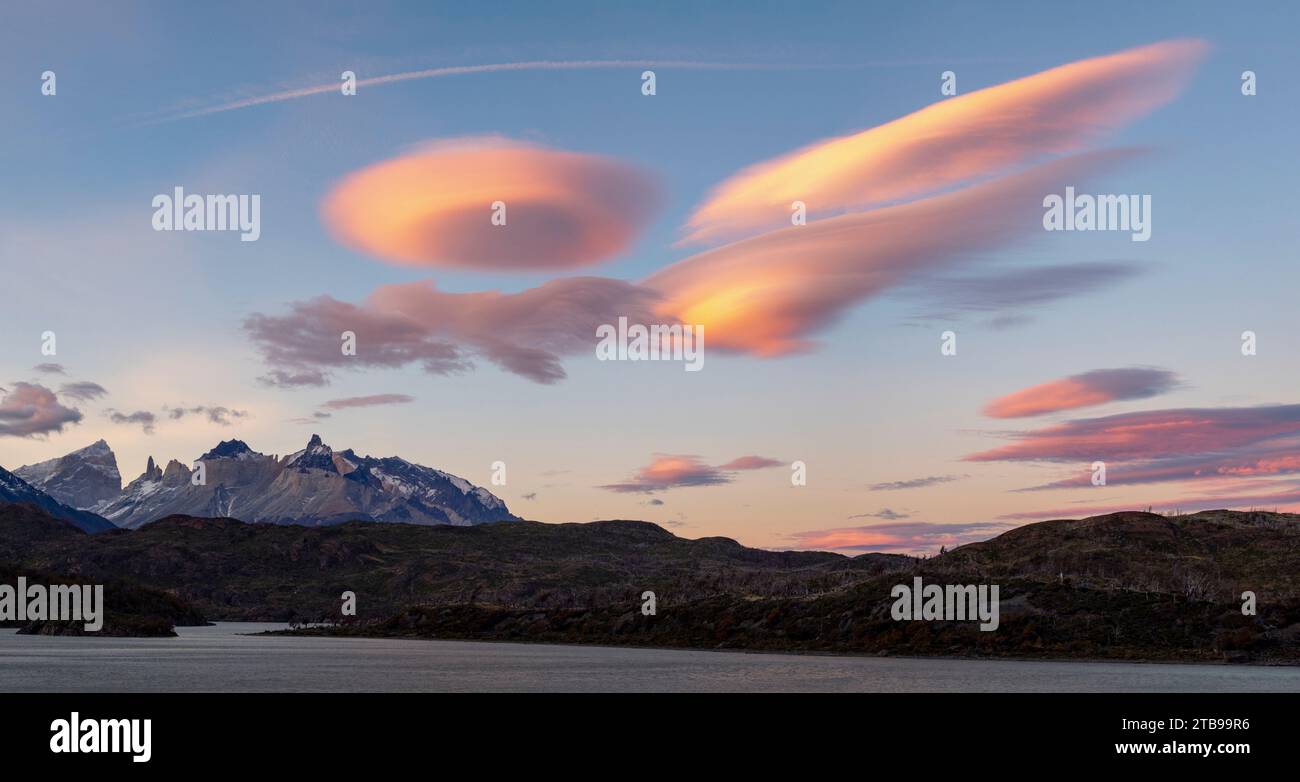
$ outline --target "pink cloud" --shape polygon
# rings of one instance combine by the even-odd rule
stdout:
[[[0,436],[27,437],[38,437],[52,433],[62,432],[65,426],[80,422],[84,416],[79,410],[61,405],[54,392],[39,384],[17,382],[0,399]]]
[[[816,142],[795,152],[751,166],[717,186],[688,219],[686,242],[710,241],[789,224],[792,201],[803,201],[811,213],[822,215],[884,204],[935,192],[1051,155],[1071,154],[1086,148],[1116,129],[1173,100],[1207,48],[1202,41],[1176,39],[1072,63],[1006,83],[943,100],[904,117],[855,134]]]
[[[1151,460],[1124,461],[1108,464],[1108,485],[1131,485],[1225,478],[1239,478],[1293,474],[1300,473],[1300,439],[1285,437],[1261,443],[1253,443],[1237,449],[1174,456]],[[1091,486],[1091,471],[1081,469],[1071,477],[1028,488],[1020,491],[1036,491],[1048,489],[1083,488]]]
[[[271,367],[263,382],[283,386],[320,385],[332,369],[420,365],[433,374],[465,371],[480,357],[536,382],[553,383],[565,377],[560,357],[593,349],[595,327],[628,317],[631,322],[703,325],[710,349],[770,357],[810,350],[815,335],[862,301],[921,276],[1041,234],[1041,196],[1136,155],[1133,150],[1082,153],[1040,164],[1042,156],[1073,153],[1098,135],[1089,118],[1109,130],[1172,98],[1201,43],[1171,42],[1068,66],[1009,85],[1002,91],[933,108],[934,127],[944,129],[944,152],[902,146],[871,165],[845,168],[846,180],[826,184],[829,192],[884,189],[869,201],[921,194],[997,172],[1002,177],[909,202],[788,227],[685,258],[636,283],[596,278],[559,279],[520,293],[443,293],[430,284],[384,286],[358,306],[326,297],[293,304],[289,316],[252,315],[244,324]],[[555,151],[492,137],[435,145],[362,170],[344,180],[324,201],[326,226],[344,243],[399,263],[505,269],[567,268],[596,262],[624,249],[648,218],[653,188],[642,173],[603,158]],[[347,363],[335,343],[339,327],[365,335],[368,352]],[[489,205],[498,199],[508,204],[507,228],[491,225]],[[1021,162],[1034,167],[1007,175],[1003,169]]]
[[[1016,443],[967,456],[966,461],[1128,461],[1209,453],[1264,443],[1275,438],[1300,435],[1300,404],[1233,408],[1186,408],[1145,411],[1098,418],[1080,419],[1013,435]]]
[[[940,547],[953,548],[967,543],[989,539],[1015,526],[1007,523],[991,522],[964,524],[936,524],[925,522],[894,522],[864,526],[802,531],[791,536],[798,549],[839,551],[855,553],[869,552],[920,554],[936,552]]]
[[[704,325],[712,348],[769,357],[809,350],[811,334],[832,324],[846,309],[905,281],[917,273],[940,269],[1041,232],[1042,197],[1092,172],[1134,157],[1134,150],[1087,153],[1035,167],[1029,171],[916,202],[792,226],[698,254],[657,271],[641,284],[663,296],[655,311],[667,321]]]
[[[1149,507],[1152,512],[1163,513],[1223,509],[1276,509],[1284,511],[1293,511],[1300,508],[1300,484],[1290,483],[1270,483],[1260,484],[1252,482],[1234,487],[1235,491],[1222,488],[1218,494],[1192,495],[1144,503],[1120,505],[1081,505],[1073,507],[1007,514],[999,517],[1006,520],[1035,520],[1086,517],[1126,511],[1146,511]]]
[[[360,407],[383,406],[397,404],[406,404],[415,401],[414,397],[404,394],[389,393],[364,396],[343,398],[330,400],[321,405],[322,409],[333,410],[341,410]]]
[[[624,493],[650,493],[677,487],[718,485],[732,482],[734,471],[760,469],[780,465],[780,461],[759,456],[743,456],[718,467],[707,465],[694,455],[657,454],[650,464],[638,470],[632,479],[625,482],[600,486],[607,490]]]
[[[599,156],[557,151],[492,136],[442,142],[368,167],[343,178],[325,198],[321,212],[326,226],[337,241],[364,253],[405,265],[505,270],[573,269],[603,261],[627,249],[658,209],[658,187],[648,175],[627,164]],[[494,206],[498,201],[505,205],[504,224],[493,224]]]
[[[476,357],[485,359],[505,370],[540,383],[554,383],[566,377],[560,356],[594,351],[597,327],[627,316],[635,322],[653,322],[649,306],[654,293],[622,281],[593,277],[573,277],[553,280],[518,293],[485,292],[457,293],[443,292],[430,282],[382,286],[358,306],[325,296],[291,305],[287,315],[254,314],[245,319],[244,328],[272,369],[263,382],[274,383],[278,377],[314,379],[340,369],[394,368],[417,364],[430,374],[448,374],[470,370]],[[358,343],[355,356],[342,355],[339,336],[346,330],[355,333]]]
[[[1024,389],[991,401],[984,408],[985,415],[997,418],[1031,417],[1059,411],[1103,404],[1114,401],[1146,398],[1166,392],[1176,385],[1177,376],[1169,371],[1147,368],[1125,368],[1096,370]]]
[[[778,466],[782,466],[784,462],[770,458],[752,455],[737,458],[721,466],[717,469],[724,470],[751,470],[760,469]]]

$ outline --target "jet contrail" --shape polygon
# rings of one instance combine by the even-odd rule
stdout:
[[[910,63],[902,62],[845,64],[837,65],[732,63],[648,59],[639,60],[524,61],[520,62],[443,67],[378,76],[357,80],[357,88],[415,80],[474,74],[519,71],[558,70],[583,70],[640,67],[653,68],[712,70],[785,70],[808,69],[846,69],[869,67],[898,67],[930,63]],[[159,124],[245,108],[297,99],[340,90],[340,81],[261,95],[183,112],[166,114],[153,120],[146,120],[143,124]]]

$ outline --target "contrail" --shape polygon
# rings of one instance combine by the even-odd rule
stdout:
[[[541,60],[504,63],[442,67],[359,79],[356,83],[358,87],[381,85],[407,81],[486,73],[550,70],[585,70],[642,67],[707,70],[786,70],[809,69],[847,69],[869,67],[899,67],[929,63],[901,62],[834,65],[733,63],[668,60],[602,60],[556,61]],[[297,99],[340,90],[341,82],[334,82],[261,95],[183,112],[165,114],[161,117],[145,121],[144,124],[159,124],[245,108]]]

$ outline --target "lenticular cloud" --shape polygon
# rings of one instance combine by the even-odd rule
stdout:
[[[1173,372],[1152,368],[1128,368],[1095,370],[1023,389],[991,401],[983,410],[986,415],[997,418],[1013,418],[1030,417],[1117,401],[1147,398],[1166,392],[1176,385],[1177,377]]]
[[[819,141],[791,153],[750,166],[717,186],[687,221],[685,242],[711,242],[788,224],[792,201],[804,201],[810,214],[829,214],[915,198],[1005,171],[1050,156],[1075,153],[1092,146],[1105,135],[1174,99],[1207,46],[1198,40],[1174,40],[1074,62],[1009,82],[940,101],[908,115],[854,134]]]
[[[339,242],[370,255],[405,265],[520,271],[577,268],[604,261],[627,249],[655,213],[660,200],[657,184],[637,167],[600,156],[559,151],[494,137],[445,141],[369,166],[342,179],[325,198],[321,211],[326,227]]]

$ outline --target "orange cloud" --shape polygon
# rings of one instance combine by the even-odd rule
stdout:
[[[1013,521],[1056,519],[1074,519],[1120,512],[1143,511],[1149,508],[1156,513],[1183,512],[1218,509],[1265,508],[1291,512],[1300,507],[1300,485],[1290,482],[1271,481],[1262,483],[1250,482],[1238,486],[1222,488],[1219,494],[1211,493],[1204,496],[1183,496],[1175,499],[1126,505],[1082,506],[1005,514],[998,518]]]
[[[1146,368],[1096,370],[1038,385],[995,399],[985,406],[984,413],[990,417],[1001,418],[1029,417],[1065,410],[1097,405],[1120,400],[1147,398],[1165,392],[1176,384],[1176,376],[1168,371]]]
[[[638,470],[633,478],[626,482],[601,486],[600,488],[623,493],[651,493],[675,487],[718,485],[732,482],[734,471],[760,469],[780,465],[780,461],[756,455],[742,456],[716,468],[704,463],[695,455],[657,454],[650,464]]]
[[[1249,407],[1189,408],[1153,410],[1071,421],[1013,435],[1016,441],[1008,445],[964,457],[966,461],[983,462],[1001,461],[1090,462],[1094,460],[1115,461],[1146,460],[1222,453],[1231,449],[1265,447],[1283,438],[1300,436],[1300,404]]]
[[[403,156],[377,163],[347,176],[328,193],[321,208],[324,224],[337,241],[367,254],[405,265],[507,270],[566,269],[598,263],[626,249],[657,210],[660,198],[656,184],[638,168],[604,157],[564,152],[494,137],[480,137],[437,143]],[[505,204],[505,225],[493,224],[494,202]]]
[[[703,325],[711,348],[767,357],[805,351],[812,346],[808,335],[832,323],[844,310],[922,271],[931,270],[1004,246],[1026,235],[1041,233],[1042,195],[1108,165],[1134,156],[1131,149],[1076,155],[952,193],[859,214],[849,214],[774,231],[691,256],[653,274],[640,284],[658,293],[657,314],[668,321]]]
[[[936,551],[941,547],[953,548],[971,542],[992,538],[1014,526],[1008,523],[996,522],[982,522],[962,524],[937,524],[926,522],[894,522],[866,526],[811,530],[795,533],[791,536],[799,549],[814,550],[848,551],[855,554],[868,551],[917,554]]]
[[[685,242],[711,241],[789,224],[792,201],[804,201],[810,214],[828,214],[908,199],[1001,172],[1046,156],[1072,153],[1085,149],[1105,134],[1172,100],[1207,47],[1202,41],[1176,39],[1068,64],[1000,85],[946,99],[904,117],[855,134],[816,142],[795,152],[751,166],[719,185],[688,219]]]

